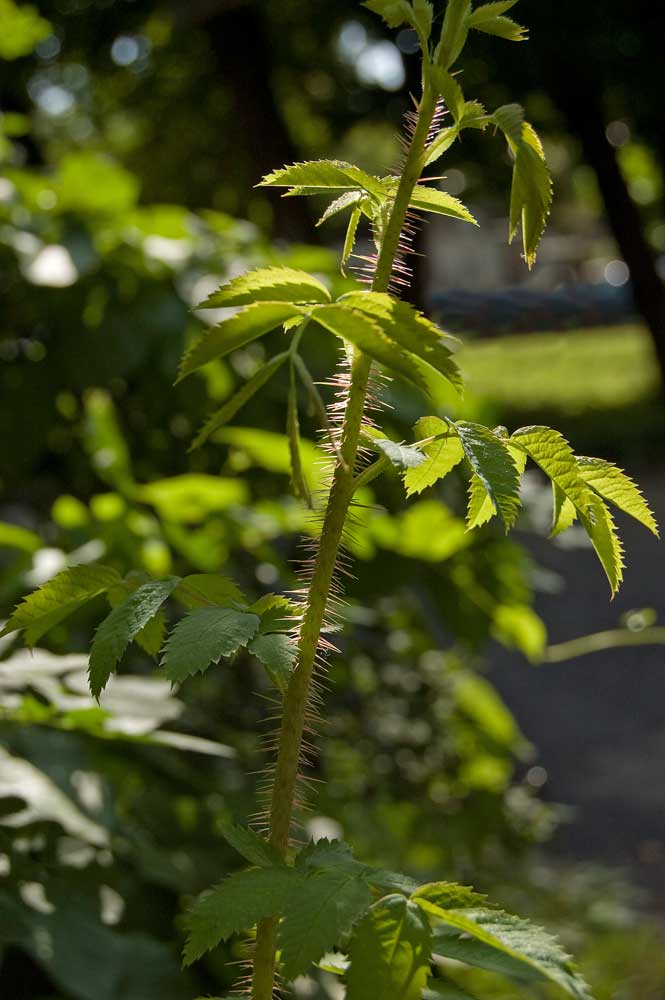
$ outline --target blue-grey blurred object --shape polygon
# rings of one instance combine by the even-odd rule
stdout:
[[[519,287],[481,292],[461,289],[434,293],[432,297],[432,316],[447,330],[461,334],[488,337],[514,333],[539,332],[618,325],[634,320],[637,314],[630,285],[615,287],[605,284],[575,284],[552,291],[533,290]]]

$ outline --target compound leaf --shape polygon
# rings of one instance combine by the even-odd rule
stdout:
[[[210,416],[197,435],[192,444],[190,450],[200,447],[214,432],[231,420],[248,401],[266,384],[279,369],[289,356],[288,352],[284,352],[267,361],[220,409]]]
[[[520,506],[519,492],[520,476],[516,463],[505,442],[484,425],[461,421],[453,425],[458,433],[466,456],[471,466],[502,519],[507,530],[514,525]]]
[[[223,357],[276,328],[289,319],[301,315],[303,311],[297,306],[289,303],[275,302],[257,302],[243,308],[239,312],[212,328],[197,339],[184,355],[179,368],[178,381],[215,359]]]
[[[584,457],[577,457],[577,464],[582,477],[587,485],[602,498],[612,503],[621,510],[635,519],[650,530],[654,535],[659,536],[658,526],[652,512],[639,488],[629,476],[614,464],[600,459]]]
[[[246,305],[261,301],[296,303],[328,302],[331,298],[328,289],[317,279],[304,271],[285,267],[270,267],[256,270],[233,279],[208,297],[198,308],[214,308]]]
[[[517,980],[529,983],[550,982],[556,984],[575,1000],[592,1000],[588,986],[572,965],[569,957],[554,938],[539,927],[502,911],[489,909],[467,910],[444,910],[424,900],[420,904],[432,919],[435,950],[444,956],[474,966],[503,974]]]
[[[279,936],[282,958],[282,973],[286,979],[290,980],[305,972],[339,941],[341,937],[349,932],[354,924],[367,910],[371,901],[371,891],[361,873],[352,868],[332,867],[312,871],[305,880],[301,882],[287,901]]]
[[[425,460],[416,467],[406,470],[404,481],[408,497],[422,492],[442,479],[464,459],[464,450],[460,440],[446,421],[434,416],[420,418],[413,429],[418,440],[434,437],[439,439],[420,446],[426,456]]]
[[[180,577],[169,577],[162,580],[151,581],[142,585],[112,611],[96,630],[90,653],[88,671],[90,688],[93,696],[99,697],[129,644],[148,624],[158,612],[162,605],[180,583]]]
[[[62,571],[25,598],[17,607],[0,633],[0,637],[19,630],[25,630],[25,640],[27,645],[32,646],[51,628],[62,621],[88,601],[121,583],[121,577],[114,568],[93,564],[72,567]]]
[[[204,672],[212,663],[218,663],[222,656],[231,656],[240,648],[248,644],[258,632],[260,620],[257,615],[241,611],[231,607],[203,607],[187,613],[172,631],[166,643],[162,663],[168,679],[173,683],[180,682],[198,672]]]
[[[384,997],[393,1000],[419,1000],[429,977],[431,945],[431,931],[425,915],[415,903],[400,895],[390,895],[376,903],[356,928],[349,947],[350,967],[347,976],[347,1000],[365,1000],[369,997]]]
[[[283,866],[274,866],[249,869],[233,874],[219,885],[201,895],[195,903],[187,917],[188,935],[184,951],[183,964],[188,966],[235,933],[248,929],[263,919],[281,914],[289,896],[302,879],[302,875],[294,869]]]

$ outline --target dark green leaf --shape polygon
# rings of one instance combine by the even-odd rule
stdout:
[[[291,868],[274,866],[241,871],[231,876],[219,885],[201,895],[195,903],[187,918],[188,936],[184,951],[184,966],[189,965],[232,935],[250,928],[263,919],[281,914],[290,895],[302,880],[302,874]]]
[[[90,653],[88,674],[90,687],[93,696],[98,697],[116,668],[129,644],[154,617],[168,597],[172,594],[180,581],[179,577],[169,577],[162,580],[152,581],[141,586],[122,603],[112,610],[96,631]]]
[[[14,631],[25,629],[25,642],[31,647],[52,627],[62,621],[88,601],[120,583],[122,577],[112,568],[95,564],[72,567],[61,572],[24,599],[14,611],[0,635],[4,636]]]
[[[174,683],[182,681],[198,672],[204,672],[212,663],[218,663],[221,657],[231,656],[240,648],[247,645],[258,632],[260,621],[259,616],[229,607],[204,607],[189,612],[173,629],[165,646],[162,665],[169,680]]]
[[[284,633],[262,634],[253,639],[248,648],[250,652],[260,660],[273,683],[283,694],[286,690],[297,659],[297,645],[292,637]]]
[[[283,922],[280,926],[279,940],[282,956],[282,973],[288,981],[304,973],[329,950],[338,943],[341,937],[350,931],[353,925],[366,911],[371,901],[371,893],[367,883],[357,871],[335,867],[327,869],[315,870],[297,886],[285,905]]]

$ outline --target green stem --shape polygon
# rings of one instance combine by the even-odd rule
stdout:
[[[544,661],[548,663],[558,663],[595,652],[615,648],[621,648],[665,644],[665,627],[646,627],[638,631],[628,629],[610,630],[592,634],[548,647],[545,652]]]
[[[372,360],[357,350],[352,360],[351,377],[340,444],[341,458],[336,461],[320,542],[300,631],[298,665],[292,676],[284,702],[270,813],[270,843],[283,857],[287,853],[295,804],[302,743],[307,717],[311,683],[338,553],[349,508],[355,488],[354,475]],[[402,230],[413,192],[425,166],[425,148],[436,106],[436,95],[426,86],[419,106],[418,119],[392,209],[383,237],[372,288],[376,293],[388,290]],[[270,919],[259,924],[254,960],[252,1000],[272,1000],[274,986],[277,919]]]

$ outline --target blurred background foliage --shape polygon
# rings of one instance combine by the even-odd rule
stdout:
[[[256,343],[172,388],[181,348],[210,318],[191,309],[220,283],[256,265],[279,263],[310,269],[340,292],[349,283],[336,272],[341,231],[315,229],[305,202],[277,199],[254,186],[264,172],[297,159],[332,155],[383,172],[399,155],[397,136],[417,70],[409,32],[392,39],[354,0],[172,0],[45,0],[37,6],[0,0],[0,428],[0,601],[5,615],[22,595],[67,565],[102,560],[124,573],[225,572],[253,596],[294,587],[302,540],[317,529],[289,491],[284,384],[278,376],[231,427],[190,455],[187,444],[209,409],[255,371],[271,344]],[[497,688],[493,661],[511,661],[527,689],[548,642],[541,600],[583,571],[579,550],[558,550],[555,574],[543,559],[544,493],[536,476],[529,481],[518,542],[490,530],[465,535],[463,481],[454,480],[405,507],[399,482],[389,478],[361,496],[351,546],[359,577],[349,585],[348,617],[331,670],[317,795],[306,832],[350,839],[363,859],[421,876],[463,879],[561,930],[602,1000],[661,1000],[665,979],[663,926],[654,914],[656,886],[554,853],[545,845],[569,815],[547,792],[547,771],[538,760],[538,732],[520,724]],[[550,421],[567,432],[580,452],[601,454],[660,479],[665,422],[661,374],[665,367],[664,119],[657,78],[665,18],[656,4],[523,3],[533,40],[518,55],[479,37],[463,68],[466,88],[490,106],[520,98],[543,135],[558,191],[551,229],[532,275],[505,241],[509,165],[493,143],[473,136],[451,150],[445,187],[468,201],[484,227],[472,243],[450,221],[422,232],[413,299],[468,339],[460,358],[471,385],[466,400],[441,399],[442,412],[509,424]],[[101,609],[92,605],[52,632],[32,656],[4,639],[0,677],[0,985],[11,1000],[183,1000],[229,988],[227,961],[242,957],[237,945],[223,947],[185,975],[179,972],[180,912],[194,894],[240,862],[221,837],[220,823],[252,814],[271,694],[259,665],[246,656],[173,692],[138,647],[97,707],[84,687],[85,652]],[[407,439],[423,404],[407,388],[389,385],[384,426],[394,440]],[[324,382],[338,360],[327,338],[306,348],[314,378]],[[314,415],[304,423],[306,474],[314,488],[322,477]],[[298,982],[298,997],[340,997],[333,976]],[[481,986],[499,1000],[515,997],[487,974]],[[591,578],[589,602],[606,600],[600,579]],[[653,623],[652,611],[629,618],[637,629]]]

